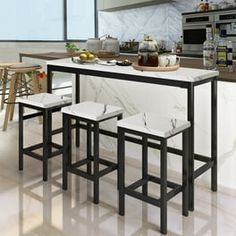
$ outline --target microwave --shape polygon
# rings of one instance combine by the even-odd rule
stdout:
[[[195,13],[193,14],[183,15],[183,53],[202,54],[203,48],[203,44],[206,39],[206,27],[207,25],[211,25],[213,29],[214,25],[214,14],[202,13],[197,14]]]
[[[202,54],[203,50],[203,44],[206,39],[206,26],[211,25],[213,32],[217,26],[220,30],[225,29],[227,34],[227,38],[232,41],[233,47],[233,55],[236,56],[236,10],[219,10],[217,11],[197,13],[196,12],[192,13],[183,13],[182,23],[183,29],[183,53],[190,54]]]

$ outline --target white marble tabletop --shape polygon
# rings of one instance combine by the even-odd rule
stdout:
[[[73,62],[72,62],[71,58],[65,58],[67,59],[51,60],[46,62],[48,66],[49,65],[59,66],[71,68],[85,69],[88,70],[104,72],[112,73],[116,73],[130,75],[134,75],[142,77],[147,77],[155,79],[155,78],[162,79],[167,79],[175,81],[191,82],[195,82],[205,80],[210,78],[219,76],[219,72],[217,71],[198,69],[180,67],[177,71],[167,72],[158,72],[140,71],[136,70],[131,66],[110,66],[95,64],[77,64]]]

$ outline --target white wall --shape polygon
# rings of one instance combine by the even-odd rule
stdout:
[[[60,43],[49,42],[51,43],[37,42],[33,43],[23,42],[0,42],[0,62],[10,62],[19,61],[19,54],[20,52],[25,53],[33,53],[52,52],[65,52],[65,43],[59,42]],[[84,49],[84,44],[80,42],[79,46]],[[28,60],[30,59],[26,59],[24,60]]]

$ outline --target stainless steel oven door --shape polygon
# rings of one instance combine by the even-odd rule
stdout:
[[[203,48],[203,44],[206,39],[206,24],[197,25],[195,24],[193,25],[183,26],[183,51],[185,52],[202,53]]]

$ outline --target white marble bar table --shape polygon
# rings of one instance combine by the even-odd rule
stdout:
[[[80,75],[87,75],[112,79],[142,83],[146,83],[158,85],[162,85],[182,88],[187,90],[187,118],[191,123],[190,133],[189,156],[189,210],[194,211],[194,180],[207,171],[211,169],[211,187],[212,191],[217,191],[217,77],[219,76],[219,72],[215,71],[187,68],[180,68],[176,71],[170,72],[153,72],[139,71],[135,70],[131,67],[109,66],[105,66],[97,64],[76,64],[72,62],[71,58],[55,60],[47,61],[48,82],[47,87],[49,93],[52,93],[52,72],[65,72],[75,74],[76,79],[75,86],[75,102],[80,103]],[[211,111],[211,157],[195,154],[194,149],[194,103],[195,97],[194,95],[196,87],[207,83],[211,83],[211,108],[209,108]],[[174,148],[169,147],[168,152],[182,155],[182,151]],[[200,161],[205,164],[195,170],[194,166],[194,160]],[[112,132],[100,130],[105,134],[115,136]],[[127,138],[127,140],[138,143],[138,141],[133,138]],[[150,146],[157,148],[158,144],[149,143]],[[79,141],[77,137],[77,145],[79,145]],[[77,128],[77,132],[79,135],[79,128]]]

